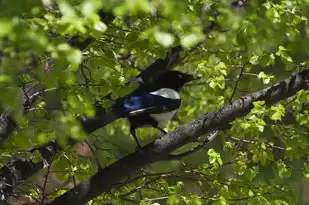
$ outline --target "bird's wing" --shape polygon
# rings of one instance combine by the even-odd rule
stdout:
[[[114,106],[114,110],[115,110],[121,113],[122,115],[127,116],[134,116],[144,114],[152,114],[168,112],[178,109],[180,105],[181,101],[180,99],[174,99],[166,98],[161,96],[148,93],[147,93],[143,95],[137,95],[129,96],[118,101]]]
[[[102,114],[102,115],[91,118],[83,116],[81,119],[82,125],[84,129],[87,133],[90,133],[96,130],[97,129],[105,126],[120,118],[121,117],[112,112],[110,112],[108,113]]]

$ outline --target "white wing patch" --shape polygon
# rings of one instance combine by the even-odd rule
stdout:
[[[172,89],[168,88],[163,88],[156,91],[150,93],[150,94],[157,95],[167,98],[174,99],[180,99],[180,96],[178,92]],[[161,124],[162,124],[168,121],[174,116],[177,111],[177,109],[169,112],[168,112],[156,114],[151,114],[150,116],[155,119],[155,120]]]
[[[178,92],[172,89],[168,88],[163,88],[161,89],[160,89],[156,91],[150,93],[150,94],[157,95],[167,98],[174,99],[180,99],[180,96]]]

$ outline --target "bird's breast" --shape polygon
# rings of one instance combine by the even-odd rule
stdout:
[[[151,94],[153,95],[157,95],[165,98],[172,99],[180,99],[180,96],[178,92],[170,88],[162,88],[158,90],[150,93]],[[163,124],[168,121],[174,116],[178,109],[174,109],[176,110],[172,110],[172,111],[155,114],[150,114],[151,117],[156,120],[159,124]]]
[[[151,117],[156,120],[159,124],[163,124],[168,121],[174,116],[177,111],[178,110],[173,110],[173,111],[157,114],[150,114]]]

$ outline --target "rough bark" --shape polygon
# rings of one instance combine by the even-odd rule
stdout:
[[[30,160],[20,159],[15,159],[8,164],[8,165],[1,168],[0,171],[0,201],[4,201],[13,191],[16,186],[21,182],[36,173],[44,166],[43,162],[34,163]],[[165,59],[158,59],[144,70],[136,79],[140,83],[149,83],[164,71],[171,69],[181,61],[180,53],[184,49],[177,45],[168,52]],[[10,109],[0,116],[0,147],[4,140],[8,138],[8,137],[16,127],[16,124],[12,117],[12,110]],[[60,148],[56,143],[51,142],[46,145],[36,149],[40,152],[43,157],[48,163]],[[101,128],[100,123],[100,116],[96,117],[98,118],[82,120],[82,125],[85,129],[85,131],[89,133]],[[82,40],[77,36],[73,36],[68,43],[72,46],[74,46],[82,50],[86,48],[94,39],[88,38]],[[24,112],[28,108],[32,106],[36,99],[40,96],[40,92],[35,92],[35,96],[24,96]],[[98,12],[102,21],[107,24],[111,23],[115,17],[112,13],[107,13],[102,10]],[[208,33],[214,29],[214,24],[212,24],[206,29]],[[232,7],[243,7],[238,5],[231,4]],[[91,127],[86,127],[91,123]],[[52,66],[46,66],[49,68]],[[33,92],[30,89],[29,92]]]
[[[42,162],[35,163],[30,160],[19,158],[11,161],[5,166],[0,169],[0,201],[5,201],[7,197],[11,194],[16,186],[22,181],[26,179],[43,168],[44,164],[43,160]],[[0,115],[0,146],[10,135],[13,132],[17,125],[15,121],[12,116],[14,111],[10,108],[8,108]],[[43,86],[38,84],[29,86],[23,89],[22,104],[23,112],[27,112],[27,109],[33,105],[37,99],[42,94]],[[45,159],[48,163],[51,159],[57,152],[60,148],[55,142],[51,142],[44,146],[37,149],[41,154],[44,159]],[[78,36],[75,36],[70,39],[68,43],[72,46],[74,46],[82,50],[86,48],[94,39],[90,38],[80,40]],[[104,23],[108,24],[112,22],[114,18],[113,14],[104,12],[103,10],[99,11],[99,15],[101,19]],[[52,61],[49,62],[53,63]]]
[[[244,116],[249,113],[253,106],[253,102],[258,101],[265,101],[266,105],[270,105],[294,95],[300,90],[304,89],[308,89],[309,69],[293,74],[290,78],[280,82],[273,86],[239,98],[231,103],[226,105],[219,109],[189,123],[179,127],[174,131],[159,138],[152,143],[146,146],[139,151],[131,154],[117,161],[113,164],[101,170],[90,179],[84,181],[77,186],[56,199],[48,205],[80,205],[85,203],[104,192],[108,192],[113,188],[121,186],[121,182],[124,178],[140,168],[150,163],[167,159],[171,151],[187,143],[195,140],[200,136],[215,130],[220,130],[227,129],[235,118]]]
[[[21,182],[37,172],[42,169],[44,164],[43,162],[35,163],[30,160],[21,159],[14,159],[9,165],[4,167],[0,169],[0,202],[2,198],[4,201],[13,191],[16,186]],[[160,73],[172,68],[180,58],[180,48],[177,47],[171,50],[167,55],[166,59],[160,59],[151,64],[147,69],[138,76],[140,82],[146,83],[150,81]],[[60,148],[55,142],[49,142],[48,144],[36,149],[40,152],[43,157],[48,163]],[[90,133],[102,127],[101,122],[102,120],[100,115],[95,118],[90,118],[82,121],[82,125],[87,133]],[[14,124],[10,131],[12,131],[17,126]],[[23,174],[24,170],[27,170],[27,174]],[[8,121],[13,123],[15,121]]]

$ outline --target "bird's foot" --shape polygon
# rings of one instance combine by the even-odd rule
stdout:
[[[135,150],[135,152],[137,152],[141,151],[143,147],[138,143],[137,144]]]

